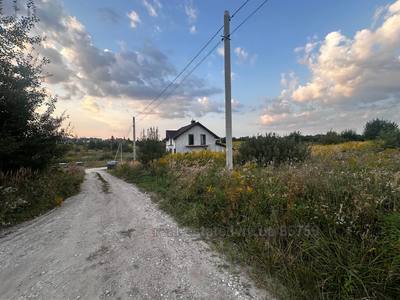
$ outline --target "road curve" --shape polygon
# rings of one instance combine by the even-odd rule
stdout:
[[[88,169],[81,193],[66,200],[62,206],[34,220],[15,227],[8,231],[0,233],[0,299],[172,299],[264,299],[267,295],[262,291],[256,289],[246,276],[235,268],[230,266],[194,234],[182,229],[168,216],[159,210],[149,197],[139,191],[136,187],[114,177],[99,169]],[[96,173],[100,173],[110,186],[109,193],[102,191],[102,184]]]

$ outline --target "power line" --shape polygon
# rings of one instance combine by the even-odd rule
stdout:
[[[187,78],[204,62],[217,48],[221,42],[222,41],[218,41],[206,55],[189,71],[178,84],[173,87],[173,88],[157,105],[153,107],[153,111],[161,105],[164,100],[168,99],[168,98]],[[143,120],[148,114],[147,114],[138,120]]]
[[[176,81],[189,67],[201,54],[210,44],[225,26],[221,26],[212,36],[201,48],[196,54],[185,66],[177,76],[161,91],[158,96],[149,103],[138,115],[144,114],[144,116],[138,120],[142,120],[150,113],[146,113],[147,108],[160,99],[163,94],[172,86],[173,86]],[[189,71],[178,84],[174,86],[172,90],[155,106],[152,109],[153,111],[161,105],[164,100],[168,99],[168,98],[193,72],[211,55],[221,42],[222,41],[218,41],[210,51]],[[257,6],[255,10],[254,10],[237,26],[233,30],[230,34],[231,35],[237,31],[241,27],[256,13],[270,0],[264,0],[261,4]],[[239,8],[235,10],[230,19],[231,19],[241,10],[247,5],[250,0],[246,0]],[[129,135],[131,128],[130,128],[127,135]],[[223,37],[223,39],[228,37]],[[118,148],[117,151],[118,154]]]
[[[160,92],[156,98],[155,98],[140,112],[137,115],[143,114],[147,109],[149,107],[163,95],[176,81],[189,67],[200,55],[204,50],[220,32],[223,28],[223,26],[221,26],[212,36],[201,48],[196,54],[186,65],[176,77]]]
[[[270,0],[264,0],[261,4],[246,17],[239,25],[234,28],[230,34],[231,35],[233,34],[244,24],[259,10]]]
[[[215,38],[220,33],[224,26],[222,25],[200,49],[195,55],[185,66],[179,73],[157,96],[157,97],[152,100],[142,111],[137,114],[138,115],[144,114],[149,107],[154,103],[159,100],[162,96],[176,81],[189,67],[201,54],[210,44]],[[237,8],[233,14],[232,13],[231,19],[235,17],[237,13],[238,13],[248,4],[250,0],[246,0],[241,6]]]
[[[230,19],[234,18],[237,13],[246,5],[247,5],[250,0],[246,0],[241,6],[237,8],[233,14],[231,15]]]

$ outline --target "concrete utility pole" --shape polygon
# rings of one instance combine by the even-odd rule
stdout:
[[[121,149],[120,156],[120,161],[122,165],[123,157],[123,145],[121,141],[120,146],[120,151]]]
[[[225,114],[226,136],[226,166],[230,171],[233,167],[233,160],[232,137],[232,120],[231,97],[231,66],[230,43],[230,16],[228,11],[225,11],[224,16],[224,52],[225,74]]]
[[[133,160],[135,163],[136,159],[136,130],[135,121],[135,117],[133,117]]]

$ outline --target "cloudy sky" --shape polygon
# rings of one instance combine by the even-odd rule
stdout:
[[[224,9],[234,12],[245,0],[78,0],[37,0],[37,11],[41,21],[37,30],[47,38],[38,51],[52,60],[46,71],[51,74],[47,79],[48,88],[59,97],[57,113],[65,111],[76,135],[105,137],[128,135],[132,117],[148,107],[148,113],[138,117],[138,129],[157,125],[160,130],[175,129],[186,124],[193,118],[200,121],[218,134],[224,136],[223,52],[221,46],[181,85],[167,93],[168,97],[149,105],[160,92],[179,72],[203,44],[222,25]],[[331,1],[309,0],[302,1],[282,0],[272,0],[232,36],[233,131],[235,136],[251,135],[268,131],[283,133],[299,130],[304,133],[314,133],[351,128],[360,131],[367,120],[378,117],[400,122],[400,1],[362,0],[343,0]],[[247,6],[232,19],[232,28],[238,25],[262,0],[251,0]]]

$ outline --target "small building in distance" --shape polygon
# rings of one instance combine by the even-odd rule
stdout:
[[[190,124],[182,127],[177,130],[167,130],[165,139],[167,152],[174,153],[183,153],[187,152],[196,151],[207,150],[217,152],[221,152],[225,151],[225,145],[220,142],[220,137],[207,128],[199,122],[192,120]]]

